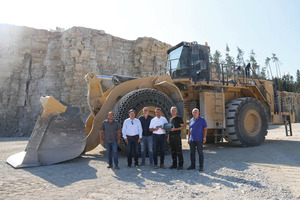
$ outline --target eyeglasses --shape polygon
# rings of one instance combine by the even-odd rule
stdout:
[[[131,122],[132,125],[134,125],[133,120]]]

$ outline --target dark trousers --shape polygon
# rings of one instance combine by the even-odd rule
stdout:
[[[165,145],[166,141],[166,135],[164,134],[159,135],[157,134],[153,134],[153,155],[154,165],[157,165],[158,161],[157,157],[158,152],[158,148],[160,148],[160,164],[164,164]]]
[[[194,166],[195,168],[195,155],[196,147],[198,152],[199,158],[199,162],[200,166],[203,166],[204,162],[203,147],[203,142],[201,141],[191,141],[189,142],[190,148],[190,152],[191,166]]]
[[[138,141],[139,137],[137,136],[135,137],[127,137],[128,142],[127,151],[127,156],[128,166],[131,166],[132,164],[132,149],[134,153],[134,162],[135,160],[134,164],[137,165],[138,165],[138,156],[139,150]]]
[[[183,162],[182,145],[181,138],[180,134],[170,134],[169,136],[169,140],[170,144],[172,157],[173,163],[172,165],[175,166],[177,166],[177,156],[178,158],[178,166],[182,167],[183,166]]]

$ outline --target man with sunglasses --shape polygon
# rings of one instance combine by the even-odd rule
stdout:
[[[132,150],[134,150],[134,165],[137,166],[138,166],[138,161],[139,145],[137,145],[141,142],[142,136],[142,128],[140,120],[136,119],[135,116],[135,112],[132,108],[129,112],[129,118],[124,121],[122,131],[123,137],[125,141],[127,144],[127,155],[128,167],[131,167],[132,163]]]

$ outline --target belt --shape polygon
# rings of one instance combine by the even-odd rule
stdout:
[[[144,137],[152,136],[154,134],[150,134],[148,135],[141,135]]]
[[[138,135],[130,136],[126,135],[127,138],[134,138],[140,136]]]
[[[153,135],[163,136],[162,135],[166,136],[166,134],[165,133],[161,134],[152,133],[154,134]]]

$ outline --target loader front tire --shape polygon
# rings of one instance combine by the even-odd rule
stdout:
[[[149,107],[154,108],[159,107],[166,118],[168,121],[171,116],[170,112],[170,108],[174,105],[173,101],[166,95],[158,90],[152,89],[146,88],[148,89],[143,89],[135,90],[129,93],[122,97],[114,107],[113,110],[114,115],[114,119],[118,121],[121,125],[122,126],[125,119],[129,118],[128,111],[133,108],[136,112],[136,114],[141,113],[142,109],[145,107]],[[127,145],[122,137],[121,140],[119,147],[121,150],[126,152],[127,146]],[[168,148],[168,146],[166,146],[166,151]],[[140,116],[136,116],[137,118]]]
[[[253,98],[248,97],[246,98],[241,98],[233,100],[226,105],[226,124],[225,139],[230,143],[247,147],[260,145],[265,139],[265,137],[267,134],[268,124],[268,120],[266,111],[264,107],[258,100]]]

